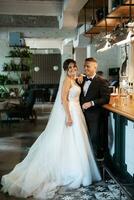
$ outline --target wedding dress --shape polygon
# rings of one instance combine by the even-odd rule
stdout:
[[[69,106],[73,122],[72,126],[67,127],[65,122],[66,118],[64,109],[60,99],[61,92],[61,88],[63,81],[63,75],[60,82],[59,91],[56,100],[51,116],[46,128],[38,138],[29,150],[28,154],[22,162],[16,165],[14,169],[8,174],[3,176],[1,181],[2,187],[2,192],[7,192],[11,195],[25,198],[31,196],[37,199],[48,199],[53,197],[61,185],[68,189],[74,189],[80,187],[81,185],[86,186],[92,184],[93,182],[100,181],[101,179],[99,171],[95,161],[91,145],[89,139],[87,135],[87,128],[84,116],[81,109],[79,101],[79,97],[81,90],[79,86],[74,83],[70,89],[68,98],[69,102]]]

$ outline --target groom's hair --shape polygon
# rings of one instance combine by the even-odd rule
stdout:
[[[76,61],[72,60],[74,59],[68,58],[70,59],[66,59],[63,64],[63,68],[66,72],[68,69],[68,67],[70,63],[74,63],[76,66]]]
[[[90,58],[86,58],[85,61],[93,62],[97,63],[97,60],[95,58],[91,57]]]

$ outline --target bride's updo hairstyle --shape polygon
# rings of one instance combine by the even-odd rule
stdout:
[[[68,67],[70,63],[74,63],[74,65],[76,65],[76,61],[75,61],[72,59],[66,59],[63,64],[63,67],[64,71],[68,71]]]

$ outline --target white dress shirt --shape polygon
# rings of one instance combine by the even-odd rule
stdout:
[[[91,81],[89,80],[87,81],[85,81],[83,88],[84,96],[86,96],[87,92],[88,89],[91,83]]]
[[[91,83],[91,81],[89,80],[87,81],[85,81],[83,88],[84,96],[86,96],[88,89]],[[96,74],[93,76],[88,78],[92,78],[93,79],[94,78]]]

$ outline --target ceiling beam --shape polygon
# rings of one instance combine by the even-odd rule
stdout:
[[[56,1],[48,1],[28,0],[30,1],[22,0],[21,1],[15,0],[0,0],[0,14],[15,15],[32,15],[37,16],[35,15],[42,16],[57,16],[61,15],[62,11],[62,2]]]

